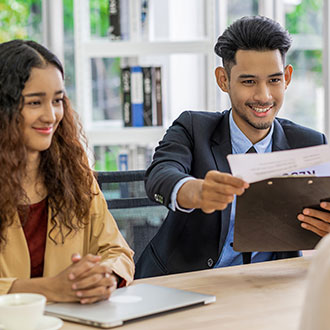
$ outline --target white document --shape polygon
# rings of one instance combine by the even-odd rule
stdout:
[[[311,147],[296,149],[260,154],[255,153],[241,154],[231,154],[227,156],[228,161],[233,175],[241,178],[250,183],[278,176],[295,174],[300,175],[330,176],[330,145],[320,145]]]

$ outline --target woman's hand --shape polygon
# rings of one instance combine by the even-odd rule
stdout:
[[[101,257],[89,254],[83,257],[75,253],[72,257],[72,264],[64,270],[55,276],[51,277],[46,277],[27,279],[18,279],[14,281],[8,293],[29,292],[42,294],[46,296],[48,301],[59,302],[79,302],[83,304],[91,303],[109,298],[112,292],[116,289],[119,278],[107,265],[101,263]]]
[[[83,304],[91,303],[102,300],[108,299],[113,291],[117,288],[118,277],[112,271],[109,267],[100,263],[101,257],[89,254],[84,257],[80,257],[80,255],[74,254],[72,257],[73,264],[56,276],[52,278],[52,287],[54,287],[54,298],[51,300],[58,301],[78,301]]]

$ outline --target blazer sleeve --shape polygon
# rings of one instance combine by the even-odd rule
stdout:
[[[152,163],[146,172],[145,183],[147,195],[152,199],[168,207],[170,200],[172,191],[176,183],[180,180],[190,175],[194,144],[192,131],[193,131],[192,117],[190,111],[185,111],[176,119],[168,130],[156,149]]]
[[[92,226],[90,241],[90,253],[102,256],[102,263],[106,264],[118,275],[125,280],[127,285],[133,281],[135,267],[133,257],[134,253],[130,248],[121,234],[113,217],[108,210],[106,201],[96,181],[94,184],[94,189],[97,194],[94,198],[92,204],[91,220]]]
[[[9,291],[13,283],[17,278],[0,278],[0,295],[7,294]]]

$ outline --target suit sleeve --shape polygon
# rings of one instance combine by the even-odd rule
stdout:
[[[167,131],[165,135],[155,150],[153,161],[149,168],[147,169],[145,181],[146,189],[149,198],[168,207],[170,202],[172,190],[177,182],[182,179],[190,176],[191,166],[193,155],[194,142],[192,133],[193,129],[191,113],[187,111],[181,114],[178,119],[175,120],[172,125]]]

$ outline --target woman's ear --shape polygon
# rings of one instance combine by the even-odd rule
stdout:
[[[229,78],[226,71],[224,67],[220,67],[220,66],[216,68],[215,73],[216,78],[218,86],[220,87],[223,92],[228,92],[229,90]]]

